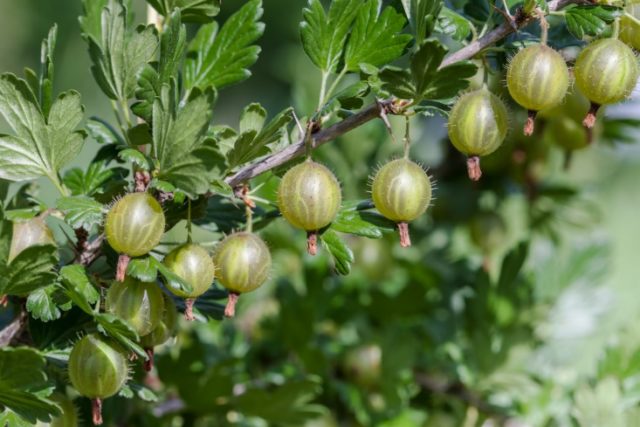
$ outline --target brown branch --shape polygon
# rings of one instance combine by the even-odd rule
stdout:
[[[392,100],[383,100],[368,106],[359,112],[325,129],[314,132],[311,136],[311,143],[313,148],[320,146],[382,115],[389,113],[394,114]],[[229,176],[225,180],[230,186],[235,187],[248,180],[277,167],[305,153],[305,134],[298,141],[282,150],[241,169],[233,175]],[[487,47],[494,44],[515,31],[511,23],[505,22],[482,37],[450,55],[441,64],[441,68],[451,65],[457,62],[471,58]],[[590,0],[553,0],[548,3],[549,11],[555,11],[563,8],[570,4],[581,3],[591,3]],[[520,11],[516,14],[515,21],[517,29],[522,28],[534,20],[535,16],[523,16]]]
[[[25,310],[20,310],[18,317],[15,319],[8,325],[0,331],[0,348],[5,347],[9,345],[13,342],[16,337],[20,335],[26,325],[27,316]]]

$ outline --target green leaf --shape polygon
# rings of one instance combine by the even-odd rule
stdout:
[[[2,348],[0,352],[0,405],[11,410],[19,417],[34,424],[36,420],[49,421],[52,416],[60,415],[60,408],[52,402],[42,397],[50,394],[50,387],[45,372],[45,359],[34,350],[26,348]],[[11,417],[5,413],[3,417]]]
[[[63,182],[73,195],[80,195],[91,196],[95,194],[102,194],[106,191],[108,186],[112,185],[116,181],[122,180],[128,172],[125,168],[114,168],[106,169],[104,161],[95,161],[89,164],[86,173],[79,168],[70,169],[63,178]]]
[[[91,137],[101,144],[107,144],[126,145],[125,140],[120,135],[109,123],[98,117],[91,117],[87,123],[86,127]]]
[[[33,318],[46,322],[52,321],[60,318],[61,312],[54,300],[53,295],[57,289],[57,285],[51,285],[37,290],[29,294],[26,304],[26,308]]]
[[[75,131],[83,116],[83,109],[80,103],[80,95],[73,91],[62,93],[53,104],[48,118],[45,119],[33,93],[25,81],[12,74],[3,74],[0,78],[0,113],[14,132],[14,135],[0,135],[0,178],[12,181],[32,180],[44,175],[54,177],[60,169],[75,157],[82,147],[85,136],[84,131]]]
[[[340,211],[331,225],[331,229],[341,232],[352,234],[364,237],[377,239],[383,237],[383,231],[376,223],[388,224],[388,228],[394,229],[394,224],[378,214],[371,212],[362,212],[348,209]]]
[[[13,226],[11,221],[6,218],[4,207],[0,199],[0,275],[4,266],[6,266],[11,243],[12,236],[13,232],[12,230]]]
[[[46,39],[42,42],[41,53],[41,67],[42,71],[39,82],[39,101],[42,108],[43,114],[46,118],[48,116],[53,102],[53,92],[54,70],[53,58],[57,37],[57,25],[55,24],[50,30]]]
[[[310,0],[308,7],[303,10],[303,21],[300,25],[300,31],[304,50],[315,65],[324,72],[335,72],[339,62],[343,55],[344,48],[349,30],[356,16],[361,2],[357,0],[332,0],[328,15],[319,0]]]
[[[234,407],[243,414],[262,418],[270,425],[304,425],[306,420],[318,417],[322,412],[322,407],[311,403],[321,390],[320,379],[315,377],[309,377],[302,380],[292,380],[273,388],[265,389],[253,388],[234,398]],[[262,403],[268,401],[268,406]]]
[[[215,93],[211,88],[203,92],[195,90],[186,104],[178,107],[169,86],[164,85],[161,98],[157,99],[153,107],[153,153],[159,164],[159,171],[158,178],[171,183],[176,187],[194,198],[198,195],[208,191],[215,172],[214,165],[216,161],[215,144],[211,139],[205,139],[212,116],[213,105],[215,98]]]
[[[139,356],[146,360],[148,357],[145,351],[136,343],[139,341],[139,337],[133,328],[126,322],[117,316],[107,313],[100,313],[96,314],[93,314],[98,324],[98,330],[114,339],[128,350],[135,353]]]
[[[407,43],[411,40],[411,36],[406,34],[400,34],[406,23],[403,16],[389,6],[380,14],[382,4],[381,0],[368,0],[360,9],[346,47],[344,60],[346,69],[350,71],[359,71],[360,64],[365,63],[378,67],[386,64],[401,56]]]
[[[164,264],[152,257],[148,257],[149,261],[165,279],[165,284],[168,288],[172,288],[180,291],[187,294],[192,292],[192,286],[188,283],[184,281],[178,276],[166,267]]]
[[[281,140],[287,131],[286,127],[292,118],[292,109],[289,108],[281,112],[272,119],[267,125],[263,127],[266,116],[266,111],[258,104],[251,104],[245,108],[241,117],[240,126],[241,133],[236,139],[231,150],[226,154],[229,170],[234,168],[271,152],[269,145]]]
[[[184,79],[187,90],[195,88],[205,89],[209,87],[221,88],[247,79],[251,74],[248,68],[256,62],[261,47],[252,44],[261,36],[264,30],[264,24],[258,21],[262,14],[261,0],[250,0],[227,20],[220,30],[216,21],[202,26],[190,44],[184,71]]]
[[[473,24],[463,16],[448,8],[444,7],[441,12],[438,19],[438,27],[440,32],[450,36],[454,39],[460,41],[466,40],[471,34]]]
[[[163,16],[168,17],[171,12],[178,8],[182,14],[184,22],[208,22],[220,12],[221,0],[146,0],[151,5]]]
[[[75,293],[76,293],[81,297],[83,302],[82,304],[85,308],[99,301],[100,296],[99,293],[90,281],[84,267],[78,264],[74,264],[72,265],[64,266],[59,273],[63,284],[68,287],[72,287]],[[89,315],[93,311],[89,308]]]
[[[354,260],[353,252],[351,250],[337,233],[330,229],[322,233],[320,237],[323,243],[334,259],[336,271],[340,274],[347,275],[351,272],[351,265]]]
[[[148,170],[153,170],[153,161],[146,155],[139,150],[134,148],[127,148],[118,152],[118,158],[125,162],[129,162],[143,169]]]
[[[623,14],[622,10],[613,6],[591,5],[571,7],[564,12],[568,30],[578,39],[582,39],[586,36],[596,36],[600,35],[608,29],[608,25],[612,23],[615,19]]]
[[[141,123],[127,130],[127,134],[128,138],[130,144],[134,146],[143,146],[152,143],[152,139],[151,130],[147,123]]]
[[[104,213],[104,209],[103,205],[91,198],[86,196],[73,196],[62,198],[58,200],[57,206],[65,215],[66,222],[74,228],[83,228],[88,231],[102,223]]]
[[[443,6],[443,0],[401,0],[403,7],[411,25],[416,41],[416,45],[420,46],[426,38],[430,36],[435,27],[436,21]]]
[[[54,269],[58,261],[58,257],[57,248],[52,245],[35,245],[27,248],[18,254],[9,264],[7,268],[8,271],[0,277],[0,294],[13,295],[26,297],[29,293],[53,283],[56,277]]]
[[[146,64],[154,59],[158,45],[155,27],[151,26],[140,26],[135,29],[129,28],[128,23],[127,9],[121,0],[110,0],[107,6],[101,12],[102,25],[99,39],[95,32],[97,28],[85,27],[97,19],[93,16],[85,16],[81,21],[84,36],[89,44],[89,51],[93,63],[92,71],[99,86],[108,97],[115,100],[125,101],[134,96],[138,74]],[[92,7],[86,12],[97,13]]]
[[[508,288],[513,285],[525,262],[528,254],[528,242],[522,242],[512,251],[507,254],[503,261],[499,278],[497,288],[502,291],[508,292]]]
[[[156,282],[158,272],[157,265],[155,258],[148,256],[150,257],[129,260],[130,261],[127,267],[127,275],[129,276],[145,282]]]
[[[477,72],[477,67],[469,61],[462,61],[439,69],[447,50],[441,43],[435,40],[427,40],[412,57],[409,70],[394,68],[385,68],[380,74],[384,89],[397,97],[405,99],[413,99],[417,104],[423,100],[443,100],[453,98],[462,90],[468,87],[469,83],[467,79],[473,76]]]

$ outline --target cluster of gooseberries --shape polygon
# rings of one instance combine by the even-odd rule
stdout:
[[[572,91],[570,86],[572,73],[575,82],[574,94],[578,91],[586,97],[591,105],[581,124],[589,131],[595,125],[597,112],[601,106],[617,103],[626,99],[632,92],[640,74],[637,58],[629,44],[636,49],[640,44],[640,25],[628,18],[621,20],[620,41],[616,29],[612,38],[597,39],[588,44],[579,54],[571,73],[563,57],[546,43],[547,23],[541,14],[542,42],[523,48],[512,58],[507,70],[506,83],[510,95],[516,103],[527,110],[528,116],[524,128],[524,134],[529,137],[534,133],[537,112],[548,112],[561,105]],[[467,165],[470,179],[477,181],[481,178],[480,157],[491,154],[500,147],[508,132],[509,124],[507,109],[503,101],[488,90],[486,84],[479,89],[462,95],[451,110],[448,124],[449,136],[455,148],[468,157]],[[577,141],[561,141],[561,145],[571,149],[583,147],[579,129],[571,123],[557,121],[552,122],[558,132],[557,139],[573,139]],[[638,5],[632,4],[627,7],[633,14]]]

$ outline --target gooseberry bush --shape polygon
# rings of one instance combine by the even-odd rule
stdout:
[[[636,1],[544,0],[368,0],[294,1],[146,0],[147,16],[133,16],[134,0],[83,0],[76,38],[82,38],[91,64],[89,72],[113,114],[104,118],[85,114],[82,95],[71,88],[58,93],[56,51],[59,27],[53,26],[42,43],[40,69],[0,75],[0,113],[8,130],[0,136],[0,288],[3,328],[0,333],[0,425],[282,426],[629,426],[640,417],[638,386],[640,338],[622,326],[575,337],[554,328],[571,323],[562,309],[585,292],[597,298],[608,264],[608,246],[601,239],[574,246],[568,229],[585,238],[598,222],[598,207],[573,180],[573,154],[634,141],[630,134],[640,121],[605,110],[630,98],[639,76],[640,8]],[[294,95],[268,103],[281,108],[270,114],[257,101],[276,83]],[[238,108],[242,86],[250,84],[251,104]],[[239,123],[227,124],[230,112],[240,116]]]

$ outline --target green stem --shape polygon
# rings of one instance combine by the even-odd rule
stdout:
[[[640,20],[637,18],[632,14],[626,11],[625,10],[624,15],[627,19],[629,19],[638,25],[640,25]]]
[[[48,174],[47,176],[57,189],[62,196],[65,197],[69,197],[70,195],[69,191],[64,187],[58,175],[54,173],[52,174]]]
[[[319,98],[317,109],[318,111],[321,110],[321,109],[324,104],[327,82],[329,76],[329,72],[325,71],[322,71],[321,84]]]
[[[121,105],[125,120],[128,127],[129,128],[133,127],[129,110],[129,107],[126,100],[121,100]]]
[[[323,100],[322,101],[322,106],[324,106],[339,84],[346,74],[348,70],[347,71],[346,65],[342,70],[337,76],[328,90],[325,95]]]
[[[246,220],[246,230],[248,233],[252,233],[253,229],[253,213],[251,207],[247,204],[245,204]]]
[[[620,30],[620,19],[618,18],[614,19],[613,28],[612,38],[617,39],[619,38]]]
[[[409,155],[411,139],[410,134],[410,120],[409,116],[405,116],[405,126],[404,147],[404,157],[405,159],[409,159]]]
[[[187,218],[187,235],[188,233],[187,239],[187,243],[191,243],[192,241],[192,225],[191,204],[191,199],[187,198],[188,205]]]

